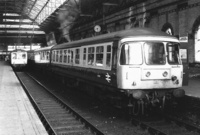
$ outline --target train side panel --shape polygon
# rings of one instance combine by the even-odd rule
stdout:
[[[54,73],[63,76],[74,78],[74,79],[84,81],[82,82],[92,83],[96,85],[109,86],[115,88],[116,88],[116,70],[112,70],[112,52],[113,42],[107,42],[103,43],[94,45],[90,45],[83,47],[78,47],[74,49],[68,48],[56,50],[52,50],[52,59],[51,63],[52,67],[51,68]],[[76,59],[80,58],[80,61]]]
[[[175,89],[179,89],[182,85],[183,69],[179,53],[179,42],[176,38],[166,34],[152,30],[143,28],[139,28],[137,29],[127,30],[120,32],[112,33],[69,43],[62,44],[49,48],[51,56],[44,52],[47,48],[40,49],[35,51],[35,63],[44,69],[52,71],[54,75],[64,79],[65,77],[76,84],[80,83],[80,82],[95,86],[99,86],[103,89],[107,89],[116,91],[124,92],[128,95],[132,94],[133,91],[139,90],[145,93],[144,95],[148,94],[147,91],[154,92],[164,91],[166,93]],[[50,57],[48,62],[42,59],[47,56]],[[48,67],[42,66],[48,64]]]

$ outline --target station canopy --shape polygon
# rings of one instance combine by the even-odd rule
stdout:
[[[55,11],[61,6],[65,3],[69,1],[70,0],[0,0],[0,43],[19,42],[23,42],[24,39],[26,40],[24,42],[32,42],[34,38],[45,38],[45,24],[55,19],[56,14]],[[75,1],[76,3],[76,0],[72,0]]]

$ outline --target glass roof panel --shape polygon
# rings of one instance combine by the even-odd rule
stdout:
[[[34,17],[39,13],[37,11],[33,11],[32,9],[32,11],[29,16],[30,16],[30,18],[34,19]]]
[[[3,16],[21,16],[19,14],[15,13],[3,13]]]
[[[39,28],[39,26],[35,25],[0,25],[0,28],[23,28],[28,29],[35,28]]]
[[[34,4],[34,1],[29,0],[29,2],[28,0],[25,8],[25,11],[29,11],[24,13],[29,13],[31,9],[31,8]]]
[[[34,6],[32,10],[37,12],[41,10],[39,7],[35,6]]]
[[[35,4],[34,6],[33,4],[33,7],[30,12],[30,16],[32,19],[36,19],[35,18],[37,15],[42,9],[45,5],[48,0],[37,0]]]
[[[71,0],[27,0],[27,1],[24,11],[30,18],[35,20],[38,24],[40,24],[58,8],[65,2]]]
[[[42,15],[34,16],[38,18],[35,18],[38,23],[40,24],[41,23],[49,16],[60,6],[67,0],[49,0],[46,6],[46,7],[43,8],[40,14]]]
[[[14,33],[27,34],[46,34],[42,31],[37,31],[23,30],[24,31],[20,30],[22,31],[12,30],[5,30],[7,31],[0,30],[0,32],[5,33],[3,32],[10,33]]]
[[[24,22],[31,23],[32,21],[28,19],[3,19],[3,22]]]

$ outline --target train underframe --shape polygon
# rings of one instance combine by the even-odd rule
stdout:
[[[21,71],[22,69],[22,71],[26,68],[26,64],[14,64],[10,65],[12,66],[14,70]]]
[[[185,93],[183,89],[158,89],[156,90],[144,90],[146,91],[139,90],[133,91],[136,93],[143,93],[143,94],[142,98],[134,98],[133,94],[132,93],[129,97],[128,109],[129,107],[129,113],[135,115],[149,115],[147,114],[152,113],[155,111],[164,111],[167,109],[169,109],[174,107],[177,105],[177,101],[182,97],[186,94]]]
[[[68,87],[78,88],[80,90],[87,94],[104,102],[111,104],[117,108],[124,109],[125,109],[132,115],[147,115],[152,112],[159,111],[157,110],[163,111],[167,108],[172,107],[176,104],[176,100],[184,96],[185,92],[181,89],[166,89],[136,90],[121,90],[117,89],[114,87],[110,87],[105,85],[97,84],[98,83],[88,81],[70,76],[51,70],[43,70],[42,72],[46,74],[48,74],[57,80],[58,80]]]
[[[116,90],[116,88],[111,87],[103,86],[99,84],[91,83],[87,81],[75,78],[68,78],[63,76],[59,76],[62,81],[62,83],[66,85],[71,87],[75,87],[85,92],[93,97],[103,101],[104,102],[111,104],[117,108],[125,109],[132,115],[148,115],[148,114],[158,110],[163,111],[167,108],[172,107],[177,104],[176,99],[180,98],[184,96],[184,90],[180,89],[169,89],[149,90]],[[140,97],[141,98],[134,98],[133,93]],[[141,92],[143,94],[141,97]]]

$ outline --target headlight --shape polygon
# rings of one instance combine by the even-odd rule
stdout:
[[[163,74],[164,77],[167,77],[168,73],[168,72],[165,71]]]
[[[146,77],[149,77],[151,74],[152,73],[148,72],[146,73]]]
[[[177,80],[177,77],[176,76],[172,76],[171,80],[172,78],[172,82],[173,81]]]
[[[136,82],[133,82],[132,85],[135,86],[136,86]]]
[[[175,82],[175,84],[177,84],[178,86],[179,82],[179,81],[178,78]]]

